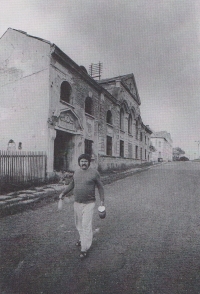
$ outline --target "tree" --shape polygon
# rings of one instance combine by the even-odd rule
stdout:
[[[184,152],[180,147],[176,147],[174,148],[173,149],[173,160],[179,160],[180,155],[185,154],[185,150]]]

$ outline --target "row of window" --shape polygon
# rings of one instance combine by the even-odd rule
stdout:
[[[122,108],[120,111],[120,130],[124,131],[124,111]],[[133,115],[129,114],[128,121],[128,134],[131,135],[132,135],[132,116]],[[111,125],[112,125],[113,121],[112,123],[112,114],[110,110],[107,111],[106,122]],[[136,131],[136,139],[138,139],[139,130],[138,125],[139,125],[137,119],[136,121],[136,127],[135,125]],[[142,143],[143,139],[143,134],[144,133],[140,132],[140,140]],[[147,144],[147,138],[148,137],[144,136],[145,140],[145,144]],[[149,140],[148,138],[148,142],[149,144]]]
[[[106,153],[108,156],[112,156],[112,137],[108,136],[107,137],[107,148]],[[124,157],[124,141],[122,140],[120,140],[120,157]],[[131,158],[133,157],[132,150],[132,144],[129,143],[128,150],[129,156],[127,157]],[[139,158],[138,149],[140,147],[136,146],[135,147],[135,158],[137,159]],[[142,148],[140,148],[140,159],[143,159],[142,154]],[[147,159],[147,151],[145,148],[145,159]]]
[[[90,155],[91,157],[92,153],[92,146],[93,142],[94,141],[90,140],[85,139],[85,153]],[[108,136],[107,135],[107,140],[106,153],[107,155],[112,156],[112,137]],[[120,156],[123,157],[124,157],[124,141],[120,140]]]
[[[70,99],[72,91],[72,89],[70,85],[67,81],[63,81],[61,85],[60,94],[60,99],[65,102],[67,103],[71,103],[71,99]],[[85,111],[87,114],[94,115],[93,110],[93,105],[92,100],[90,97],[86,97],[85,104]],[[120,130],[124,131],[124,111],[122,107],[120,110]],[[108,109],[106,116],[106,122],[111,125],[113,124],[112,112],[109,110]],[[133,115],[129,114],[128,121],[128,132],[131,136],[132,134],[132,120],[133,122],[132,116]],[[138,132],[139,134],[138,127],[138,121],[136,121],[136,139],[138,139]],[[140,133],[140,141],[144,140],[143,139],[143,135],[141,131]],[[145,137],[145,144],[146,142],[146,135]]]
[[[67,81],[63,81],[61,85],[60,94],[60,99],[65,102],[67,103],[71,103],[71,97],[72,89],[70,85]],[[86,97],[85,104],[85,111],[87,114],[94,115],[93,110],[93,105],[92,100],[90,97]],[[106,154],[111,156],[112,154],[112,137],[107,136],[107,150]],[[92,141],[88,140],[85,140],[85,151],[86,153],[91,155],[92,153]],[[120,110],[120,128],[123,132],[124,130],[124,111],[122,107]],[[108,109],[106,116],[106,122],[111,125],[113,124],[112,112]],[[128,133],[132,135],[132,116],[133,115],[129,114],[128,121]],[[124,158],[124,141],[120,140],[120,156]],[[136,139],[138,139],[139,130],[138,127],[138,121],[136,121]],[[135,155],[136,153],[136,158],[138,158],[138,146],[136,146]],[[129,148],[129,156],[132,157],[132,148],[133,147]],[[140,141],[144,140],[143,139],[143,134],[144,133],[140,132]],[[145,160],[146,158],[146,149],[145,151]],[[145,143],[147,143],[146,140],[146,135],[145,138]]]
[[[123,132],[124,130],[124,111],[122,108],[120,111],[120,128]],[[111,111],[109,109],[107,112],[106,118],[106,122],[111,125],[113,124],[112,115]],[[129,114],[128,123],[128,133],[131,134],[132,134],[132,118],[131,114]]]
[[[60,90],[60,100],[62,100],[62,101],[70,104],[71,103],[72,103],[71,99],[72,89],[70,85],[67,81],[63,81],[65,82],[62,82]],[[92,99],[89,97],[87,97],[85,101],[85,112],[91,115],[93,115],[93,108]]]
[[[108,136],[107,135],[106,150],[106,155],[111,156],[112,156],[112,137]],[[85,153],[92,155],[92,145],[93,141],[85,139]],[[120,151],[119,153],[120,157],[124,157],[124,141],[122,140],[120,140]],[[129,155],[128,156],[129,158],[133,158],[132,148],[132,144],[129,143],[128,150]],[[137,146],[135,146],[135,158],[138,159],[139,159],[139,147]],[[143,159],[143,150],[144,149],[140,148],[140,159]],[[144,159],[147,159],[147,151],[145,148],[145,157]]]

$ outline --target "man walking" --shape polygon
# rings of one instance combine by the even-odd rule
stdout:
[[[100,176],[98,171],[90,167],[91,160],[90,156],[86,154],[79,155],[78,161],[80,168],[79,170],[75,171],[73,179],[63,192],[59,196],[60,200],[61,199],[74,188],[74,195],[75,199],[74,206],[75,224],[77,229],[79,233],[80,238],[76,245],[81,247],[80,259],[84,259],[87,255],[87,252],[91,246],[93,237],[92,227],[92,223],[93,215],[95,204],[95,187],[97,186],[99,192],[100,200],[100,206],[104,206],[104,190],[103,185],[101,181]]]

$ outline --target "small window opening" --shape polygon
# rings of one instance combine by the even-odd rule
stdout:
[[[89,97],[87,97],[85,101],[85,112],[91,115],[93,114],[92,107],[92,99]]]
[[[106,121],[107,123],[112,125],[112,114],[110,110],[107,111]]]
[[[70,103],[70,98],[72,90],[70,85],[67,81],[63,81],[65,82],[62,82],[61,86],[60,95],[60,99],[65,102]]]

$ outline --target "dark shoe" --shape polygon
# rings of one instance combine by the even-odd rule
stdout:
[[[75,245],[77,246],[81,246],[81,241],[79,241],[81,240],[77,241]]]
[[[79,256],[81,260],[85,259],[87,256],[87,252],[81,252]]]

